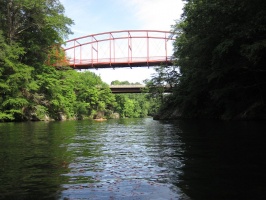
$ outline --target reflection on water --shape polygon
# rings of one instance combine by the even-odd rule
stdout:
[[[266,128],[263,122],[231,122],[209,121],[154,121],[150,119],[126,119],[124,120],[110,120],[102,122],[84,121],[21,123],[12,123],[0,124],[0,199],[265,199],[265,154],[264,136]]]
[[[61,183],[66,178],[60,175],[68,169],[62,167],[62,164],[67,156],[66,153],[66,149],[60,148],[61,142],[67,142],[67,135],[63,135],[64,129],[66,130],[70,128],[66,123],[64,128],[60,126],[55,126],[51,123],[9,123],[5,124],[0,124],[0,161],[1,165],[0,170],[0,199],[35,199],[38,197],[51,197],[55,198],[60,188]],[[67,134],[71,133],[71,129],[68,133]]]
[[[69,165],[70,172],[64,175],[69,177],[70,182],[62,186],[66,189],[62,192],[62,197],[73,199],[78,198],[109,199],[109,198],[120,199],[131,199],[134,197],[140,199],[176,199],[182,194],[173,183],[178,177],[181,172],[182,162],[178,156],[183,152],[182,147],[182,143],[171,125],[164,125],[149,119],[137,120],[115,120],[99,124],[87,124],[83,120],[76,128],[78,133],[74,138],[73,143],[68,145],[68,151],[72,152],[75,158]]]
[[[183,173],[180,177],[183,183],[179,185],[183,192],[187,194],[193,199],[266,199],[266,193],[265,189],[266,183],[266,157],[265,159],[266,147],[265,143],[266,135],[266,127],[265,122],[245,122],[236,121],[232,122],[212,121],[178,121],[179,127],[183,130],[180,134],[182,141],[185,145],[185,151],[184,156],[186,160],[182,169]]]

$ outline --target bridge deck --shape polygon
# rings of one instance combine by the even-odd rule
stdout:
[[[111,85],[109,86],[113,94],[114,93],[142,93],[146,86],[144,85]],[[172,92],[172,90],[169,86],[165,86],[164,89],[166,93],[168,93]]]
[[[169,56],[169,58],[167,59],[162,59],[152,60],[146,61],[148,60],[142,61],[134,61],[128,62],[127,60],[125,61],[111,61],[113,62],[107,61],[96,61],[92,62],[91,60],[81,60],[83,61],[77,60],[73,61],[73,60],[69,62],[70,67],[77,69],[84,69],[103,68],[114,68],[133,67],[147,67],[152,66],[150,67],[157,66],[165,65],[169,66],[173,65],[172,59],[171,61]]]

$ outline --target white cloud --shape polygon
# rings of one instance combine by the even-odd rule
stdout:
[[[138,20],[141,25],[140,26],[141,29],[152,29],[165,30],[169,30],[171,29],[171,25],[175,25],[175,20],[179,19],[182,12],[183,4],[182,0],[130,0],[132,1],[124,0],[120,0],[128,6],[126,7],[131,7],[135,12],[135,16]]]
[[[171,30],[171,25],[175,25],[175,20],[180,18],[182,10],[183,4],[182,0],[60,0],[65,7],[66,15],[74,20],[75,24],[72,29],[78,36],[82,36],[82,33],[89,34],[108,31],[132,29],[144,29],[167,30]]]

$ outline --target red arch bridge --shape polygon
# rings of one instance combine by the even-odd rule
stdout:
[[[173,48],[172,44],[175,39],[173,34],[167,31],[151,30],[124,30],[122,31],[118,31],[99,33],[73,39],[66,41],[65,46],[63,47],[67,57],[67,62],[72,68],[79,69],[102,68],[129,67],[156,66],[160,66],[161,64],[172,65],[172,61],[171,57]]]

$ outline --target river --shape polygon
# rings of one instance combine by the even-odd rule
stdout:
[[[64,200],[71,199],[109,199],[141,199],[149,200],[182,199],[187,200],[196,199],[266,199],[266,158],[265,154],[266,146],[265,142],[266,126],[264,122],[255,122],[194,120],[157,121],[148,118],[144,119],[129,119],[109,120],[102,122],[98,122],[86,120],[80,121],[48,122],[4,123],[0,124],[0,199],[60,199]]]

